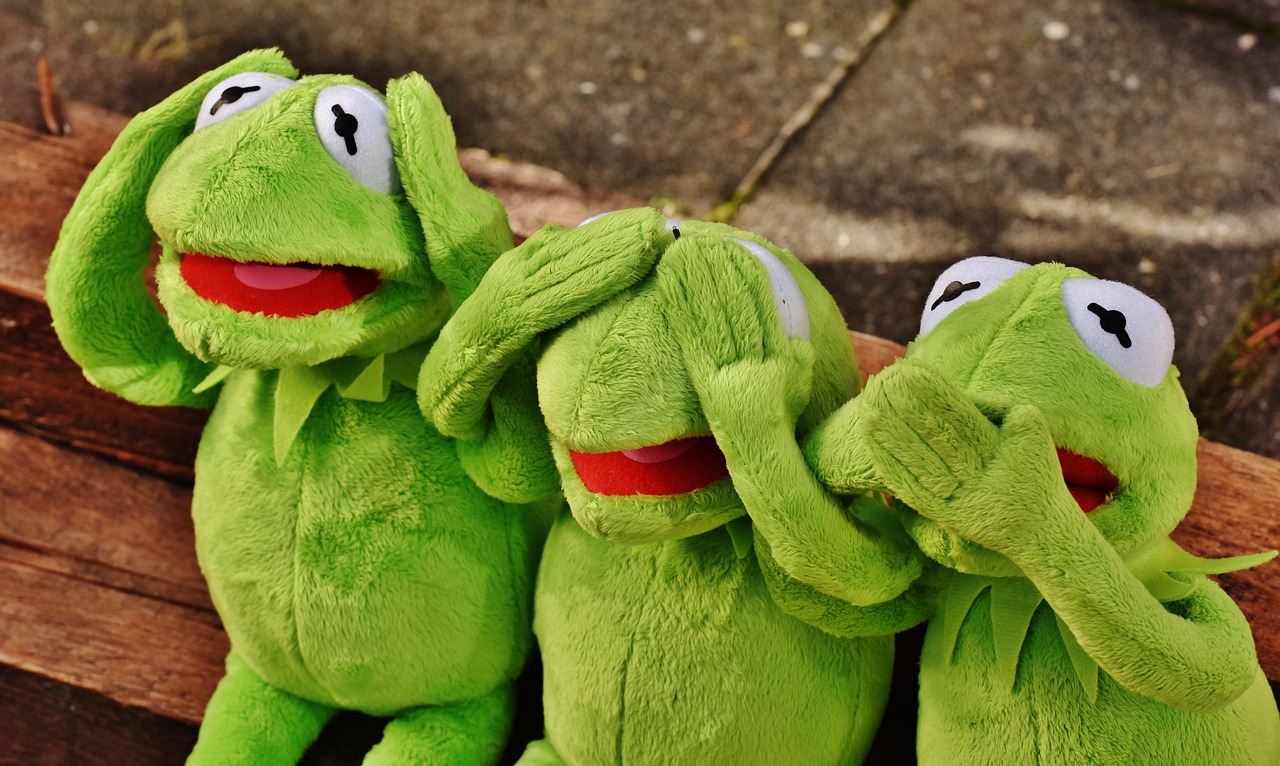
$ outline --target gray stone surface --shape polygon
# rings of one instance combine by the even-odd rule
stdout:
[[[180,82],[246,48],[278,44],[307,72],[351,72],[380,87],[390,77],[417,69],[433,82],[453,115],[462,143],[555,168],[581,184],[652,198],[673,197],[705,210],[728,194],[784,121],[835,64],[835,49],[856,39],[871,16],[892,0],[810,3],[764,0],[741,6],[685,0],[583,3],[556,2],[397,0],[376,4],[305,0],[204,2],[177,0],[147,3],[95,0],[45,0],[39,15],[42,33],[68,95],[132,113],[166,92],[149,79],[140,92],[129,85],[134,75],[118,62],[159,57]]]
[[[1192,9],[1203,12],[1210,17],[1220,15],[1243,27],[1242,34],[1247,34],[1250,27],[1280,26],[1280,0],[1177,0],[1166,0],[1166,4],[1175,7],[1181,3]],[[1244,44],[1250,44],[1247,39]]]
[[[1272,90],[1280,80],[1280,43],[1264,39],[1244,51],[1236,28],[1138,3],[1017,0],[917,0],[807,132],[792,145],[761,192],[736,220],[786,244],[812,263],[840,300],[853,327],[904,340],[914,334],[924,293],[948,261],[990,252],[1030,261],[1059,260],[1137,285],[1170,308],[1180,339],[1176,359],[1190,384],[1234,328],[1260,266],[1280,244],[1280,98]]]
[[[795,142],[735,222],[770,236],[805,257],[837,297],[853,327],[905,341],[914,334],[924,292],[949,261],[987,251],[1032,261],[1058,259],[1137,285],[1169,307],[1179,333],[1178,361],[1188,388],[1234,327],[1261,265],[1280,252],[1280,40],[1240,19],[1280,25],[1280,0],[1187,0],[1204,14],[1178,12],[1163,0],[914,0],[885,37]],[[0,0],[0,119],[39,124],[33,67],[40,52],[49,55],[65,95],[127,113],[146,107],[198,73],[251,46],[280,45],[306,72],[349,71],[378,86],[405,71],[420,70],[438,87],[464,144],[556,169],[581,185],[656,201],[671,196],[684,210],[705,210],[727,195],[784,123],[890,0],[713,4],[709,0],[629,2],[387,0],[376,7],[325,0],[152,0]],[[1278,456],[1280,376],[1274,361],[1228,426],[1230,442]]]

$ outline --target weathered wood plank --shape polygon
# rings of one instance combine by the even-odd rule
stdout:
[[[182,763],[196,742],[197,724],[176,720],[142,708],[127,706],[93,692],[0,664],[0,760],[0,764],[23,766],[168,766]],[[356,714],[342,714],[329,724],[298,766],[354,766],[380,738],[384,720]]]
[[[75,452],[60,449],[40,439],[0,427],[0,503],[0,559],[211,613],[212,608],[204,581],[195,560],[189,489]]]
[[[37,299],[9,292],[0,287],[0,419],[57,443],[67,444],[190,483],[196,447],[207,413],[187,408],[140,407],[91,385],[57,342],[47,307]]]
[[[0,219],[0,286],[24,296],[38,298],[43,295],[43,274],[62,222],[85,178],[126,122],[126,118],[83,104],[66,104],[68,120],[73,124],[73,135],[66,137],[53,137],[10,123],[0,121],[0,145],[6,148],[0,160],[0,209],[5,213]]]
[[[89,689],[125,705],[140,707],[186,722],[199,722],[205,704],[220,675],[218,670],[228,650],[228,642],[214,613],[127,592],[103,584],[75,578],[24,563],[0,560],[0,583],[4,584],[3,606],[0,610],[0,661],[81,688]]]

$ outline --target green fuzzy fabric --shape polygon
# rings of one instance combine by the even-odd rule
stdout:
[[[230,75],[247,71],[297,75],[278,51],[255,51],[211,72],[131,121],[84,187],[66,221],[47,276],[50,306],[61,341],[92,382],[143,404],[215,405],[198,452],[193,505],[199,560],[232,645],[227,672],[210,703],[190,764],[294,764],[335,710],[350,709],[394,718],[365,764],[491,764],[499,757],[512,719],[512,684],[530,648],[534,573],[559,487],[543,423],[533,415],[535,383],[518,367],[501,379],[469,442],[443,436],[424,419],[415,400],[421,360],[454,305],[463,301],[511,239],[504,212],[493,197],[471,185],[458,163],[449,119],[425,80],[414,74],[390,83],[387,97],[389,138],[404,191],[386,194],[361,186],[325,151],[312,116],[318,94],[328,86],[356,84],[347,76],[306,77],[247,109],[192,132],[205,94]],[[342,307],[293,318],[237,310],[199,297],[182,277],[181,258],[192,252],[267,264],[346,265],[377,271],[378,289]],[[148,296],[142,279],[153,237],[164,247],[157,273],[163,315]]]
[[[616,212],[572,230],[548,229],[502,257],[442,332],[425,363],[419,401],[443,432],[467,433],[509,361],[542,342],[537,372],[539,398],[571,513],[555,523],[544,554],[535,601],[535,628],[543,656],[546,739],[532,744],[520,764],[857,764],[863,759],[883,709],[893,653],[888,631],[839,632],[822,619],[794,619],[828,594],[804,590],[775,560],[806,561],[795,525],[810,512],[840,529],[838,539],[864,558],[856,565],[830,557],[808,568],[844,596],[869,604],[900,597],[920,576],[922,558],[900,531],[886,533],[848,512],[817,484],[796,441],[858,389],[850,337],[832,299],[794,256],[749,233],[721,225],[693,222],[667,223],[651,209]],[[724,455],[729,477],[682,494],[604,494],[590,491],[576,469],[572,452],[617,452],[710,434]],[[805,336],[788,337],[780,317],[784,300],[793,322],[803,309]],[[741,241],[757,244],[767,256],[754,255]]]
[[[906,357],[872,379],[864,391],[812,434],[805,451],[822,482],[840,491],[880,490],[895,496],[898,520],[925,553],[942,568],[910,589],[902,618],[930,619],[921,665],[918,753],[920,764],[1271,764],[1280,762],[1280,714],[1258,663],[1250,630],[1238,608],[1205,574],[1257,565],[1271,554],[1214,562],[1187,555],[1167,537],[1189,508],[1195,487],[1196,428],[1173,368],[1153,387],[1124,378],[1086,346],[1073,326],[1064,303],[1064,281],[1091,279],[1079,270],[1047,264],[1019,271],[989,293],[959,306],[910,346]],[[1099,460],[1119,481],[1101,505],[1085,514],[1068,491],[1054,446]],[[856,625],[853,607],[828,609]]]

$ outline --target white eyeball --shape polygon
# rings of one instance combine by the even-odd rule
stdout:
[[[1079,278],[1065,280],[1062,285],[1062,297],[1071,324],[1088,349],[1126,379],[1150,387],[1158,385],[1164,378],[1171,363],[1174,347],[1174,335],[1172,323],[1165,309],[1154,300],[1129,285],[1111,281]]]
[[[354,85],[338,85],[325,88],[318,95],[314,111],[315,128],[326,151],[361,185],[379,192],[391,194],[400,190],[401,184],[391,144],[386,104],[380,95],[365,87]]]
[[[606,211],[592,215],[582,220],[577,226],[580,227],[588,224],[607,216],[616,211]]]
[[[1030,267],[1028,264],[992,256],[978,256],[962,260],[952,265],[939,276],[929,293],[922,315],[919,334],[923,335],[931,330],[944,318],[961,305],[985,296],[1018,272]]]
[[[773,295],[782,323],[784,331],[788,337],[810,339],[810,325],[806,302],[795,278],[778,257],[768,249],[754,242],[740,239],[733,240],[743,246],[765,266]]]
[[[257,106],[279,91],[296,84],[293,80],[279,75],[257,72],[245,72],[230,76],[214,87],[205,97],[196,120],[194,130],[199,130],[210,125],[227,119],[237,114]]]

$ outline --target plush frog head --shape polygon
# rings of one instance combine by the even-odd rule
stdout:
[[[157,271],[160,298],[177,339],[199,358],[235,367],[272,368],[315,364],[344,355],[373,356],[409,346],[435,333],[495,257],[512,244],[504,212],[493,197],[471,185],[458,163],[450,121],[429,85],[417,74],[390,82],[386,98],[351,77],[327,75],[293,79],[278,73],[240,71],[208,88],[198,111],[168,116],[189,135],[173,149],[146,192],[146,213],[164,250]]]
[[[1018,405],[1032,405],[1040,412],[1057,452],[1058,465],[1045,466],[1046,477],[1023,475],[1010,480],[1028,486],[1046,481],[1044,492],[1059,492],[1063,483],[1079,508],[1123,557],[1168,534],[1189,509],[1195,489],[1197,429],[1172,363],[1173,329],[1167,313],[1153,300],[1126,284],[1096,279],[1079,270],[1056,264],[1029,265],[995,257],[976,257],[956,263],[939,277],[924,306],[920,336],[908,346],[907,365],[923,363],[971,401],[995,424]],[[950,567],[978,574],[1003,575],[1016,573],[1006,558],[955,534],[923,516],[907,512],[907,528],[925,553]]]
[[[854,393],[858,380],[849,335],[835,304],[813,275],[790,253],[753,234],[718,224],[696,222],[666,223],[667,236],[652,241],[658,266],[647,277],[560,329],[545,348],[538,366],[539,397],[567,498],[578,523],[598,537],[632,544],[697,535],[745,514],[721,450],[714,439],[681,354],[681,348],[661,305],[665,259],[679,251],[693,251],[698,258],[724,264],[719,279],[768,281],[787,334],[808,337],[815,348],[812,387],[798,420],[798,431],[806,432]],[[717,253],[722,248],[746,249],[760,266],[744,274]],[[591,238],[584,238],[579,258],[591,257]],[[707,290],[723,289],[708,283]]]

